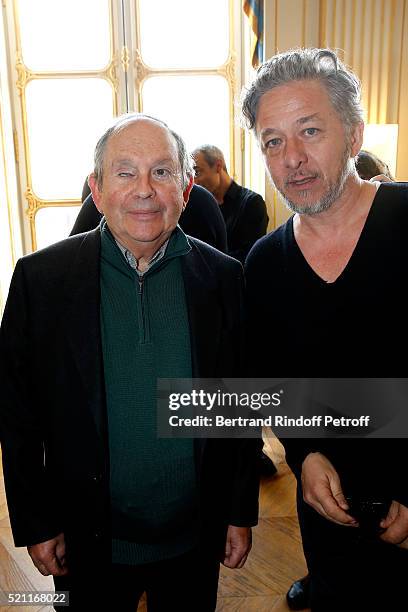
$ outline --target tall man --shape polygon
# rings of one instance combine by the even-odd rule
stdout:
[[[373,184],[359,179],[353,162],[362,144],[363,126],[359,81],[330,50],[303,49],[277,55],[263,65],[243,98],[243,112],[249,127],[255,131],[270,177],[294,214],[283,226],[257,243],[247,258],[247,279],[252,367],[255,376],[332,377],[405,377],[406,363],[400,356],[408,342],[406,275],[407,264],[408,184]],[[406,440],[342,439],[286,440],[287,458],[299,481],[299,515],[305,553],[311,576],[312,611],[377,609],[380,603],[388,609],[406,603],[405,579],[408,569],[408,493],[406,478]],[[351,496],[354,505],[363,500],[369,513],[374,511],[378,502],[393,501],[382,526],[384,534],[365,539],[344,496]],[[362,414],[370,407],[362,405]]]
[[[106,221],[93,231],[70,238],[20,260],[15,271],[1,329],[1,429],[6,490],[15,545],[27,546],[33,562],[43,575],[53,574],[57,590],[69,590],[72,610],[99,609],[135,610],[142,592],[146,590],[149,610],[215,610],[220,555],[227,567],[242,567],[250,548],[250,528],[257,520],[257,485],[253,467],[253,443],[230,440],[172,440],[156,438],[156,378],[239,376],[242,272],[240,264],[198,240],[187,238],[176,224],[192,187],[193,171],[182,139],[159,120],[136,114],[122,117],[100,139],[95,150],[95,169],[89,180],[94,200]]]
[[[223,153],[219,148],[207,144],[196,148],[192,153],[195,163],[195,182],[204,187],[213,194],[219,205],[226,224],[227,234],[228,253],[243,263],[250,249],[256,241],[266,233],[268,222],[268,217],[264,200],[260,195],[237,184],[228,174]]]

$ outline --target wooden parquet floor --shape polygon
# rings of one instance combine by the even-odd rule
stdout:
[[[267,452],[273,454],[274,461],[278,468],[278,473],[271,478],[262,480],[260,496],[260,517],[259,524],[253,531],[253,547],[245,567],[240,570],[231,570],[222,566],[219,587],[217,612],[287,612],[285,593],[292,582],[306,573],[306,568],[301,548],[300,537],[296,514],[294,478],[284,460],[279,443],[274,440]],[[40,575],[33,565],[25,549],[14,547],[11,534],[4,491],[3,480],[0,475],[0,590],[11,591],[52,590],[52,579]],[[8,607],[2,606],[0,612],[48,612],[53,608],[32,606]],[[146,602],[141,601],[137,612],[146,612]]]
[[[278,440],[272,440],[268,445],[267,450],[278,469],[278,473],[273,477],[262,480],[260,494],[260,517],[258,526],[253,529],[253,547],[244,568],[240,570],[231,570],[222,566],[219,586],[217,612],[288,612],[285,595],[292,582],[306,574],[307,570],[303,555],[296,511],[295,488],[295,479],[284,460],[283,449]]]

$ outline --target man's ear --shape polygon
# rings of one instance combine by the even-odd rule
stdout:
[[[216,160],[215,165],[217,173],[221,173],[221,172],[223,168],[223,164],[222,160]]]
[[[194,182],[194,177],[192,176],[191,175],[188,186],[186,188],[183,192],[183,198],[184,202],[183,211],[186,206],[188,202],[191,190],[193,186]]]
[[[88,178],[88,184],[90,188],[92,195],[93,200],[96,207],[101,214],[103,214],[102,199],[101,194],[101,190],[98,185],[96,177],[94,173],[91,173]]]
[[[364,129],[364,122],[360,122],[352,128],[350,141],[351,147],[351,156],[354,157],[358,154],[361,149],[363,143]]]

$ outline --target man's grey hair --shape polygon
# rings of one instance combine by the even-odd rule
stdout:
[[[224,171],[227,171],[225,160],[223,153],[219,148],[214,145],[208,144],[204,144],[196,147],[192,153],[193,158],[195,154],[200,153],[202,154],[207,164],[211,167],[213,167],[217,161],[222,161]]]
[[[186,189],[191,179],[194,175],[194,170],[193,161],[187,150],[185,143],[181,136],[169,128],[165,122],[155,117],[142,113],[128,113],[117,118],[113,124],[106,130],[97,143],[94,155],[94,173],[98,187],[101,191],[103,182],[103,163],[107,144],[110,138],[124,129],[136,121],[144,119],[152,120],[168,130],[175,141],[178,154],[178,159],[181,171],[182,186],[183,190]]]
[[[345,125],[346,131],[350,133],[351,128],[363,120],[363,109],[361,105],[361,85],[358,77],[341,62],[334,51],[330,49],[308,48],[298,48],[276,55],[261,65],[257,72],[255,79],[249,87],[243,90],[242,101],[242,114],[247,128],[256,130],[256,121],[260,98],[266,93],[276,87],[296,81],[309,80],[318,80],[326,89],[331,102]]]

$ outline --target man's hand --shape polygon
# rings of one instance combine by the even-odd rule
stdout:
[[[380,526],[385,529],[385,532],[380,536],[383,541],[394,544],[402,548],[408,549],[408,508],[394,500],[391,505],[386,518],[381,521]]]
[[[28,552],[34,564],[41,574],[45,576],[51,575],[56,576],[62,576],[67,574],[68,570],[65,563],[65,543],[64,534],[62,533],[52,539],[35,545],[27,547]]]
[[[231,568],[242,568],[245,563],[252,545],[251,528],[247,527],[238,527],[230,525],[229,524],[227,533],[224,559],[221,561],[225,566]]]
[[[345,511],[349,508],[341,487],[340,479],[334,467],[331,463],[323,454],[317,452],[315,453],[309,453],[303,463],[302,470],[302,479],[303,497],[306,502],[325,518],[339,525],[358,526],[358,522]]]

